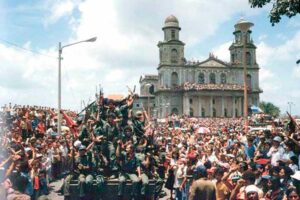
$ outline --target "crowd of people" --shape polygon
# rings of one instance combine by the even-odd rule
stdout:
[[[268,200],[299,199],[300,189],[300,130],[292,119],[287,126],[272,123],[272,129],[253,131],[244,127],[244,120],[240,118],[193,118],[186,116],[171,115],[162,123],[150,119],[145,111],[131,111],[135,96],[131,94],[121,101],[106,99],[99,95],[96,101],[87,108],[84,113],[79,115],[70,111],[63,111],[64,116],[68,116],[62,123],[63,127],[60,134],[57,130],[57,115],[55,109],[43,107],[17,106],[5,105],[1,111],[0,174],[1,190],[0,199],[31,199],[35,200],[49,195],[49,183],[60,178],[64,178],[60,191],[67,200],[72,196],[71,182],[77,180],[76,193],[81,199],[91,199],[104,193],[106,189],[106,182],[112,179],[119,179],[117,195],[120,200],[129,194],[125,192],[126,179],[132,182],[130,196],[134,199],[157,199],[164,196],[164,188],[169,190],[169,198],[178,200],[191,199],[233,200],[238,199],[253,200],[264,199]],[[156,182],[154,191],[150,191],[149,186],[150,179]],[[77,123],[71,124],[67,122],[71,117]]]
[[[179,90],[184,90],[186,91],[191,90],[195,90],[197,91],[209,89],[210,90],[236,90],[240,91],[244,89],[244,87],[243,85],[235,84],[231,84],[225,83],[227,84],[223,84],[203,83],[196,83],[186,82],[182,85],[178,85],[170,87],[162,87],[159,89],[168,90],[174,89]]]
[[[183,89],[186,90],[198,90],[196,91],[208,89],[211,90],[244,90],[243,85],[235,84],[212,84],[208,83],[210,84],[205,84],[193,83],[187,82],[183,84]]]

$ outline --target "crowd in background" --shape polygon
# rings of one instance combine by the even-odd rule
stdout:
[[[1,111],[0,162],[0,178],[1,184],[0,199],[17,199],[14,197],[23,197],[23,199],[36,199],[49,194],[49,183],[66,175],[60,192],[67,198],[70,194],[70,180],[78,180],[78,195],[82,198],[88,198],[92,192],[105,190],[105,182],[116,177],[119,181],[118,196],[121,200],[124,195],[124,185],[127,179],[132,180],[132,197],[136,199],[149,199],[149,179],[156,180],[155,197],[159,198],[165,195],[162,188],[170,189],[170,199],[232,199],[270,199],[274,200],[289,199],[299,199],[300,184],[300,134],[299,129],[292,119],[287,125],[280,123],[271,123],[271,128],[252,131],[250,127],[245,129],[243,118],[194,118],[182,116],[171,115],[162,123],[149,119],[145,111],[132,112],[132,105],[135,96],[130,95],[122,101],[107,100],[100,95],[96,102],[90,106],[82,116],[70,111],[63,111],[77,123],[68,127],[67,121],[63,120],[62,132],[58,135],[57,126],[57,115],[55,109],[43,107],[19,106],[5,105]],[[262,120],[255,115],[254,120]],[[96,187],[92,186],[96,179]]]
[[[210,90],[243,90],[244,88],[244,86],[243,85],[235,84],[228,84],[230,83],[222,84],[218,84],[206,83],[208,84],[200,83],[202,84],[198,83],[185,82],[184,84],[170,87],[166,86],[161,87],[160,89],[169,90],[173,89],[180,90],[195,90],[197,91],[209,89]]]
[[[207,89],[214,90],[243,90],[243,85],[233,84],[228,84],[230,83],[224,84],[205,84],[193,83],[187,82],[183,84],[183,89],[186,90],[203,90]]]

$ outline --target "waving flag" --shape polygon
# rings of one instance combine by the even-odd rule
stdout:
[[[74,127],[76,127],[76,123],[72,120],[72,118],[67,115],[64,111],[61,111],[61,112],[63,116],[63,117],[66,121],[67,126],[69,127],[72,133],[76,136],[78,136],[78,130]]]

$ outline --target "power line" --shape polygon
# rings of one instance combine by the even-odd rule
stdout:
[[[17,47],[17,48],[22,50],[25,51],[33,53],[39,55],[54,59],[58,59],[56,57],[47,55],[45,54],[40,53],[40,52],[25,48],[19,45],[14,43],[0,38],[0,42],[1,41],[12,46]]]

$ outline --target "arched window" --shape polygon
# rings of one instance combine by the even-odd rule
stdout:
[[[200,84],[204,84],[205,82],[205,78],[204,73],[199,73],[198,78],[198,83]]]
[[[201,110],[201,117],[205,117],[205,108],[202,107]]]
[[[193,108],[190,108],[189,113],[190,117],[193,117],[194,115]]]
[[[177,63],[178,57],[178,53],[176,49],[172,49],[171,52],[171,62],[173,63]]]
[[[161,48],[159,52],[160,60],[161,62],[162,60],[162,54],[163,52]]]
[[[214,73],[211,73],[209,77],[210,77],[210,82],[211,84],[215,84],[216,82],[216,78]]]
[[[246,52],[246,63],[247,65],[251,65],[251,53],[250,52]]]
[[[172,110],[172,114],[174,114],[178,115],[178,109],[177,108],[173,108]]]
[[[236,57],[234,53],[231,54],[231,59],[232,63],[235,63],[235,57]]]
[[[149,93],[153,95],[154,93],[154,91],[155,89],[153,84],[151,84],[151,86],[149,88]]]
[[[228,116],[226,107],[224,110],[224,117],[227,117]]]
[[[222,84],[226,84],[226,74],[224,73],[222,73],[220,77],[221,82]]]
[[[171,75],[171,86],[174,87],[178,86],[178,74],[175,72],[174,71]]]
[[[236,117],[240,116],[238,114],[238,109],[235,109],[235,117]]]
[[[252,87],[252,78],[250,74],[248,74],[247,76],[247,80],[246,84],[247,82],[247,86],[250,90]]]
[[[213,108],[213,117],[216,117],[216,110],[217,109]]]
[[[236,43],[240,43],[242,38],[241,32],[237,33],[236,34]]]

